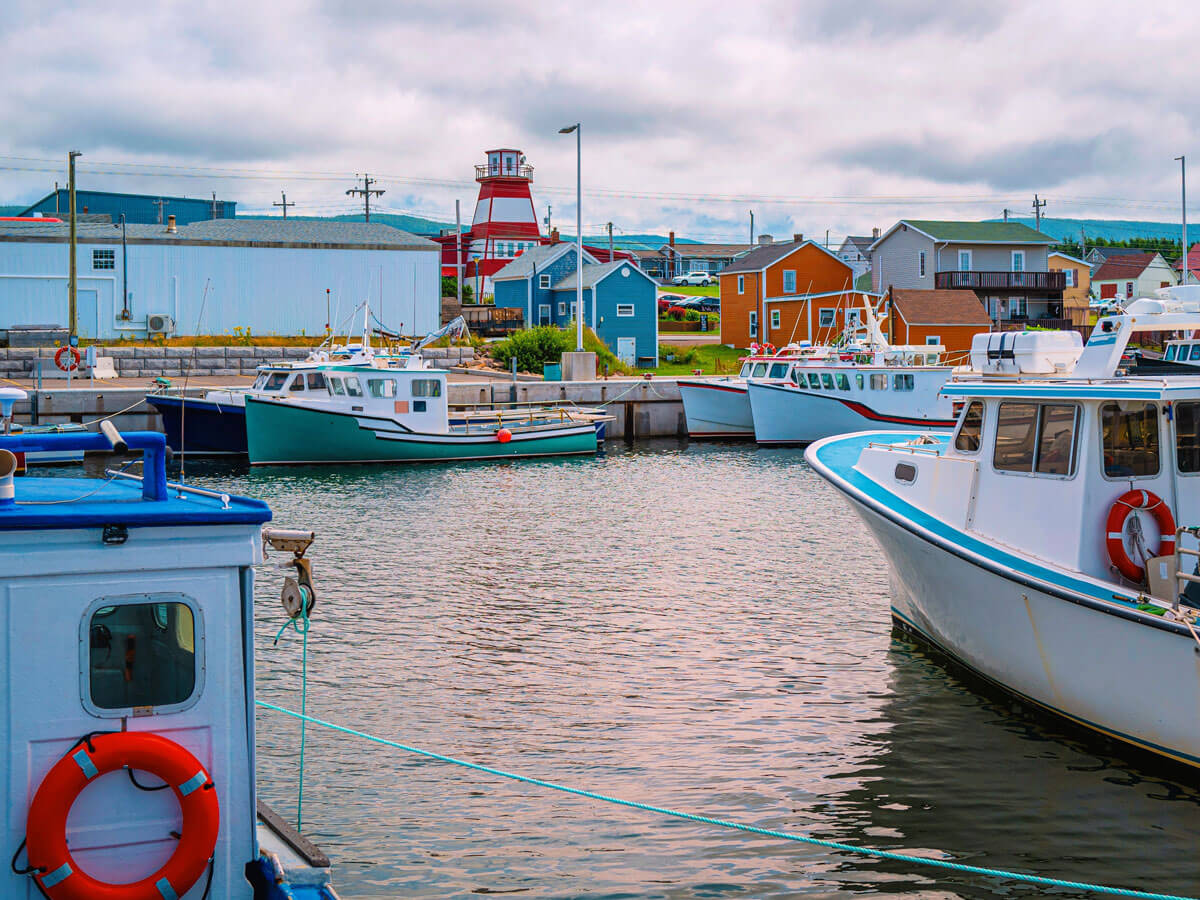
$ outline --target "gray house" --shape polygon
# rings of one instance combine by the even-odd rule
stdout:
[[[871,244],[872,290],[883,293],[889,288],[906,289],[973,290],[998,328],[1023,327],[1026,323],[1065,328],[1071,327],[1063,312],[1064,273],[1048,269],[1048,251],[1057,241],[1021,223],[901,220]]]

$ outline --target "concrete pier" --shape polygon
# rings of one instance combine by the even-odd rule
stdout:
[[[564,382],[502,378],[467,377],[464,371],[448,385],[451,408],[502,409],[522,404],[570,403],[590,407],[604,407],[614,418],[607,430],[608,440],[685,436],[686,427],[676,378],[618,378],[594,381]],[[52,424],[71,422],[88,423],[108,415],[119,430],[161,430],[161,418],[143,398],[150,388],[145,384],[131,385],[135,378],[91,384],[78,381],[69,389],[60,381],[51,389],[36,390],[29,382],[20,383],[30,394],[30,398],[16,405],[15,421],[23,423]],[[201,396],[205,391],[221,387],[246,388],[251,380],[210,378],[190,379],[187,396]]]

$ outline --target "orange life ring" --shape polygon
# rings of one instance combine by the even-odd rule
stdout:
[[[160,735],[140,731],[95,735],[80,741],[53,767],[40,784],[29,809],[26,832],[27,860],[41,889],[52,900],[160,900],[182,896],[201,878],[213,854],[219,829],[219,805],[213,782],[198,760],[182,746]],[[80,793],[96,777],[126,767],[155,775],[172,787],[184,815],[178,846],[164,867],[139,882],[116,884],[98,881],[82,871],[69,852],[66,837],[66,823],[71,807]]]
[[[54,357],[55,364],[60,370],[69,372],[78,369],[81,359],[81,355],[76,347],[68,345],[64,345],[58,349]],[[63,364],[62,359],[64,354],[69,352],[73,358],[72,363],[68,366]]]
[[[1175,553],[1176,524],[1168,505],[1153,492],[1142,490],[1129,490],[1117,499],[1111,508],[1106,521],[1106,544],[1110,560],[1127,580],[1140,583],[1145,577],[1145,569],[1132,560],[1124,547],[1123,530],[1127,518],[1134,510],[1143,509],[1152,515],[1160,531],[1160,541],[1157,556]]]

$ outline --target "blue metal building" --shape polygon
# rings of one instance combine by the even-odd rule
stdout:
[[[585,250],[583,256],[583,283],[584,321],[615,354],[629,365],[656,367],[658,363],[657,283],[632,261],[621,260],[600,264]],[[576,247],[572,244],[561,243],[538,246],[528,250],[492,277],[496,306],[523,309],[526,323],[533,325],[552,325],[565,328],[573,321],[576,298]]]
[[[77,250],[77,329],[80,337],[102,340],[146,336],[149,317],[167,317],[173,335],[246,333],[268,335],[324,335],[327,321],[335,328],[366,298],[379,319],[404,333],[422,335],[440,327],[440,249],[437,244],[383,224],[303,220],[244,220],[226,219],[179,226],[80,223]],[[15,325],[44,324],[68,326],[69,226],[56,223],[0,222],[0,331]]]
[[[206,220],[235,218],[237,201],[190,198],[162,195],[148,195],[106,192],[90,190],[76,190],[77,213],[92,216],[108,214],[115,223],[123,213],[128,224],[165,224],[169,215],[174,215],[178,226]],[[58,189],[18,214],[23,217],[39,215],[66,219],[69,211],[69,195],[67,189]]]

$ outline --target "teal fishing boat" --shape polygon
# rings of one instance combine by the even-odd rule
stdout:
[[[595,454],[610,416],[591,410],[556,408],[456,413],[452,424],[448,410],[446,371],[423,367],[416,361],[403,368],[325,367],[325,392],[308,391],[303,397],[247,395],[245,401],[247,447],[251,465],[294,464],[414,462],[501,459],[538,456]]]

